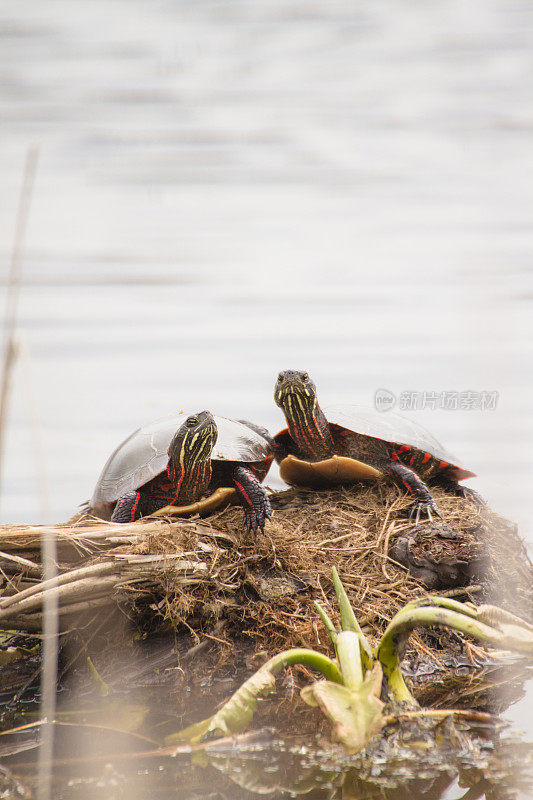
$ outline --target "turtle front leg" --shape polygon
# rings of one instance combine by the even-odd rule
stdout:
[[[397,484],[402,488],[406,489],[417,501],[410,512],[409,521],[416,515],[414,524],[418,524],[421,515],[426,514],[431,521],[432,519],[432,512],[441,518],[440,512],[427,486],[413,470],[395,460],[391,460],[386,467],[386,472],[392,476]]]
[[[243,527],[247,532],[259,529],[264,530],[265,521],[271,517],[271,505],[265,489],[250,469],[240,466],[236,466],[232,473],[232,480],[239,497],[244,513]]]
[[[122,496],[116,503],[111,519],[112,522],[127,523],[134,521],[142,516],[141,503],[141,493],[138,491],[131,491]]]

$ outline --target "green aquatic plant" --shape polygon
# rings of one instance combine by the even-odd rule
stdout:
[[[315,601],[315,606],[335,648],[335,660],[310,649],[297,648],[284,651],[270,659],[241,686],[216,714],[167,738],[167,744],[186,741],[193,743],[209,738],[232,735],[243,731],[252,719],[259,698],[275,690],[275,676],[284,668],[300,664],[319,672],[323,677],[302,689],[301,696],[306,703],[319,708],[332,723],[335,737],[350,751],[354,752],[362,748],[382,727],[395,719],[394,714],[385,714],[385,703],[381,700],[383,676],[385,674],[390,699],[408,708],[418,709],[418,705],[408,688],[401,673],[399,646],[415,628],[439,626],[461,632],[483,642],[527,654],[533,653],[533,627],[519,618],[494,606],[484,605],[479,607],[442,597],[429,597],[410,602],[391,620],[378,646],[373,651],[357,620],[337,572],[333,567],[333,581],[339,607],[341,628],[337,630],[321,605]]]
[[[275,676],[284,668],[299,664],[309,667],[321,673],[333,684],[342,685],[342,676],[335,662],[321,653],[303,648],[295,648],[283,652],[271,658],[242,685],[215,715],[190,726],[179,733],[167,737],[166,742],[186,741],[197,742],[209,735],[226,736],[243,731],[253,717],[258,698],[275,691]]]
[[[443,627],[463,633],[485,643],[495,645],[501,649],[512,650],[526,654],[533,654],[533,626],[518,617],[492,605],[484,605],[477,607],[469,603],[462,603],[446,597],[427,597],[410,602],[390,621],[376,650],[376,657],[381,663],[388,681],[389,693],[397,701],[417,708],[417,703],[407,688],[401,672],[398,648],[400,640],[404,640],[414,629],[428,627]]]

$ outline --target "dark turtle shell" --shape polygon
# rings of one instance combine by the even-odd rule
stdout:
[[[341,430],[384,441],[392,445],[406,445],[423,453],[428,453],[437,461],[446,466],[446,474],[457,481],[476,476],[473,472],[464,469],[457,465],[457,461],[426,428],[403,416],[392,412],[379,412],[354,405],[333,405],[321,408],[331,426],[335,426]],[[337,455],[319,462],[308,462],[289,454],[281,460],[280,474],[283,479],[295,485],[313,486],[341,483],[346,480],[372,479],[381,474],[379,470],[365,462],[363,457],[354,452],[353,458]],[[289,436],[288,430],[284,429],[274,437],[274,442],[282,452]]]
[[[90,507],[95,508],[101,504],[113,502],[129,492],[138,488],[165,470],[168,463],[168,447],[174,435],[191,412],[183,411],[150,423],[136,430],[118,446],[108,459],[99,478],[90,502]],[[212,460],[263,465],[266,471],[272,459],[272,452],[269,442],[257,432],[244,424],[228,418],[214,415],[218,433],[217,441],[211,455]]]

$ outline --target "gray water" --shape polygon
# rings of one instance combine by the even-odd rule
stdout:
[[[39,163],[27,240],[18,322],[21,353],[13,380],[0,512],[4,523],[65,520],[89,497],[108,453],[138,424],[182,408],[250,418],[276,431],[283,420],[271,397],[278,369],[306,368],[317,382],[321,401],[372,404],[375,391],[497,391],[496,410],[412,410],[409,415],[426,426],[479,477],[471,482],[497,510],[519,523],[524,536],[533,538],[528,520],[532,478],[531,348],[533,228],[532,153],[532,3],[472,0],[346,2],[77,0],[73,2],[4,0],[0,8],[2,47],[0,51],[0,248],[2,291],[4,295],[26,147],[39,147]],[[273,472],[268,483],[281,486]]]

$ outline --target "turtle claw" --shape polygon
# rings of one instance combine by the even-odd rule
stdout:
[[[249,534],[251,531],[256,529],[257,525],[255,521],[255,509],[252,507],[244,507],[244,513],[242,529],[244,533]]]
[[[482,508],[487,506],[487,504],[483,497],[476,491],[469,487],[460,486],[460,496],[469,501]]]
[[[243,530],[245,533],[256,532],[259,530],[263,532],[264,530],[266,520],[271,518],[271,513],[270,504],[260,507],[262,508],[247,507],[244,509]]]
[[[412,507],[409,517],[409,523],[413,522],[414,517],[414,524],[418,525],[422,515],[427,515],[429,521],[432,522],[433,518],[432,513],[442,519],[442,516],[435,502],[431,499],[426,501],[421,501]]]
[[[268,510],[267,508],[264,513],[260,515],[258,526],[257,526],[261,532],[264,532],[266,520],[270,520],[271,518],[271,510],[269,506]]]

